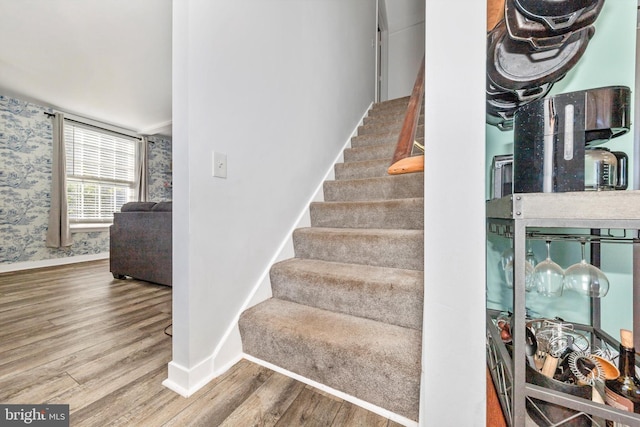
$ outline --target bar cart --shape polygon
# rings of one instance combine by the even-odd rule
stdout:
[[[552,425],[571,425],[571,420],[578,416],[587,417],[590,425],[604,427],[604,419],[630,426],[640,426],[640,414],[625,412],[606,405],[527,382],[527,367],[525,343],[525,274],[526,240],[532,228],[553,229],[570,237],[575,229],[576,234],[585,230],[597,231],[588,235],[589,241],[597,245],[602,240],[612,238],[632,245],[633,273],[640,267],[640,191],[582,191],[562,193],[519,193],[488,201],[486,207],[488,233],[508,230],[507,236],[513,239],[513,276],[512,355],[508,352],[494,323],[496,314],[495,310],[487,310],[487,339],[488,363],[508,425],[518,427],[527,425],[527,401],[541,401],[567,408],[573,412],[573,416]],[[591,325],[580,325],[595,341],[601,340],[616,349],[619,345],[618,341],[601,329],[600,299],[591,298]],[[640,350],[640,274],[633,274],[633,327],[635,348]],[[611,237],[611,230],[617,230],[616,237]]]

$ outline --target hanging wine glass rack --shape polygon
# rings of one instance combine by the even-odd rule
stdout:
[[[601,230],[602,234],[594,234],[585,232],[557,233],[550,230],[552,229],[534,229],[526,231],[526,240],[553,241],[575,241],[579,242],[584,241],[590,243],[620,243],[624,244],[635,243],[640,243],[640,230],[616,229],[605,229]],[[513,228],[513,224],[501,223],[495,223],[489,222],[487,225],[487,232],[502,237],[510,239],[514,238]]]
[[[525,342],[526,313],[525,304],[525,273],[526,239],[552,241],[585,241],[597,246],[601,243],[624,243],[633,245],[633,272],[640,270],[640,191],[615,191],[568,193],[530,193],[516,194],[488,201],[486,206],[487,222],[487,232],[512,239],[514,256],[513,271],[513,314],[511,319],[512,341],[508,349],[502,341],[495,320],[498,313],[493,310],[487,311],[487,360],[508,424],[513,427],[521,427],[532,423],[526,411],[539,411],[545,419],[541,406],[549,404],[569,409],[569,414],[565,419],[551,421],[546,425],[583,425],[581,419],[593,426],[604,426],[606,420],[632,426],[640,426],[640,414],[629,413],[594,401],[528,382]],[[604,331],[601,326],[599,299],[591,298],[591,325],[574,325],[602,345],[617,349],[619,342]],[[633,320],[634,342],[636,349],[640,349],[640,274],[633,274]]]

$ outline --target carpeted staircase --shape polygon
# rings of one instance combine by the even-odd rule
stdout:
[[[408,97],[374,104],[344,155],[344,163],[335,165],[335,180],[324,182],[324,202],[314,202],[310,207],[311,227],[298,229],[293,232],[295,258],[272,265],[270,274],[273,298],[248,309],[241,315],[239,323],[244,352],[248,354],[413,420],[417,420],[419,403],[423,285],[423,173],[389,176],[386,171],[391,161],[408,101]]]

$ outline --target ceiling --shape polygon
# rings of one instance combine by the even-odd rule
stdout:
[[[0,94],[17,97],[62,111],[148,135],[171,135],[171,80],[172,0],[0,0]],[[381,0],[386,12],[387,29],[391,33],[424,21],[425,0]]]
[[[143,134],[171,135],[171,22],[172,4],[170,0],[0,0],[0,94],[17,97],[62,111],[117,126]]]

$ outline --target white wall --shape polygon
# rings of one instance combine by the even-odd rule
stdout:
[[[405,96],[410,95],[425,51],[425,24],[424,22],[393,32],[389,32],[388,37],[388,70],[387,93],[387,99],[393,99]]]
[[[425,132],[425,294],[423,340],[423,383],[421,401],[421,426],[485,426],[485,203],[484,199],[485,153],[485,77],[486,3],[473,0],[426,0],[426,62],[425,115],[428,125]]]
[[[375,0],[315,1],[184,0],[174,1],[173,90],[174,211],[173,359],[169,366],[168,386],[185,394],[191,393],[232,358],[216,359],[215,350],[235,321],[240,308],[262,276],[280,245],[374,96],[374,76]],[[213,150],[227,154],[228,179],[211,177]]]

